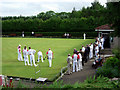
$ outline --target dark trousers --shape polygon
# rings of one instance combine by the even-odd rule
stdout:
[[[100,50],[101,52],[101,47],[99,47],[99,56],[101,53]]]
[[[82,58],[82,66],[84,66],[85,58]]]

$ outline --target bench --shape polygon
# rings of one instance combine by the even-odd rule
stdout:
[[[42,37],[44,35],[40,34],[36,34],[33,36],[38,37]]]
[[[14,33],[11,34],[9,34],[9,36],[14,37],[17,35]]]

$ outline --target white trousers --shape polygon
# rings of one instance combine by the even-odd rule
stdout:
[[[23,61],[21,53],[18,53],[18,59],[19,61]]]
[[[93,58],[93,49],[91,52],[91,58]]]
[[[44,62],[43,60],[43,56],[42,55],[38,55],[38,63],[40,58],[41,58],[41,61]]]
[[[73,61],[73,72],[75,72],[75,68],[76,66],[76,70],[78,73],[78,68],[77,61]]]
[[[89,56],[90,60],[93,56],[93,51],[91,49]]]
[[[30,64],[29,65],[28,55],[26,55],[28,56],[24,55],[24,59],[25,65],[27,65],[28,64],[29,66]],[[26,61],[28,63],[26,64]]]
[[[91,51],[89,54],[89,59],[91,59]]]
[[[82,61],[80,61],[80,70],[83,69],[82,65]]]
[[[82,68],[83,70],[82,65],[82,61],[78,60],[78,70],[79,72]]]
[[[53,66],[52,65],[52,57],[49,57],[48,55],[49,67]]]
[[[24,34],[22,34],[22,37],[24,37]]]
[[[32,60],[35,67],[36,66],[35,61],[34,55],[30,55],[30,59],[31,65],[32,67]]]
[[[97,57],[97,53],[99,52],[95,51],[95,57]]]
[[[103,42],[102,44],[102,48],[100,49],[104,49],[104,46],[103,48],[104,44]]]
[[[78,67],[78,71],[80,71],[80,60],[77,61]]]

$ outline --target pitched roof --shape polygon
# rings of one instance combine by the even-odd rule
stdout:
[[[106,30],[111,30],[112,28],[111,29],[112,23],[111,25],[105,24],[107,25],[103,25],[95,28],[95,29]]]

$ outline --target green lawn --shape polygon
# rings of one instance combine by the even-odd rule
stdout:
[[[39,62],[40,66],[40,73],[37,74],[37,79],[40,75],[40,77],[44,77],[50,79],[48,80],[52,80],[55,76],[56,75],[60,72],[61,68],[67,65],[66,61],[67,55],[68,53],[73,54],[73,49],[76,48],[77,48],[78,51],[81,47],[83,45],[90,44],[88,43],[94,42],[94,39],[89,39],[85,40],[81,39],[67,39],[49,38],[2,38],[2,73],[3,75],[14,76],[24,77],[31,78],[35,78],[35,71],[35,67],[33,66],[26,66],[25,67],[24,62],[19,62],[17,59],[18,54],[17,53],[17,47],[20,43],[22,47],[21,46],[22,50],[25,45],[28,47],[31,46],[32,48],[36,50],[35,56],[35,60],[37,60],[37,53],[40,49],[42,51],[44,56],[46,56],[45,55],[49,48],[51,48],[54,54],[54,58],[52,62],[52,66],[50,69],[48,66],[48,60],[45,60],[43,64],[41,61]],[[39,69],[39,67],[36,68],[38,71]]]

